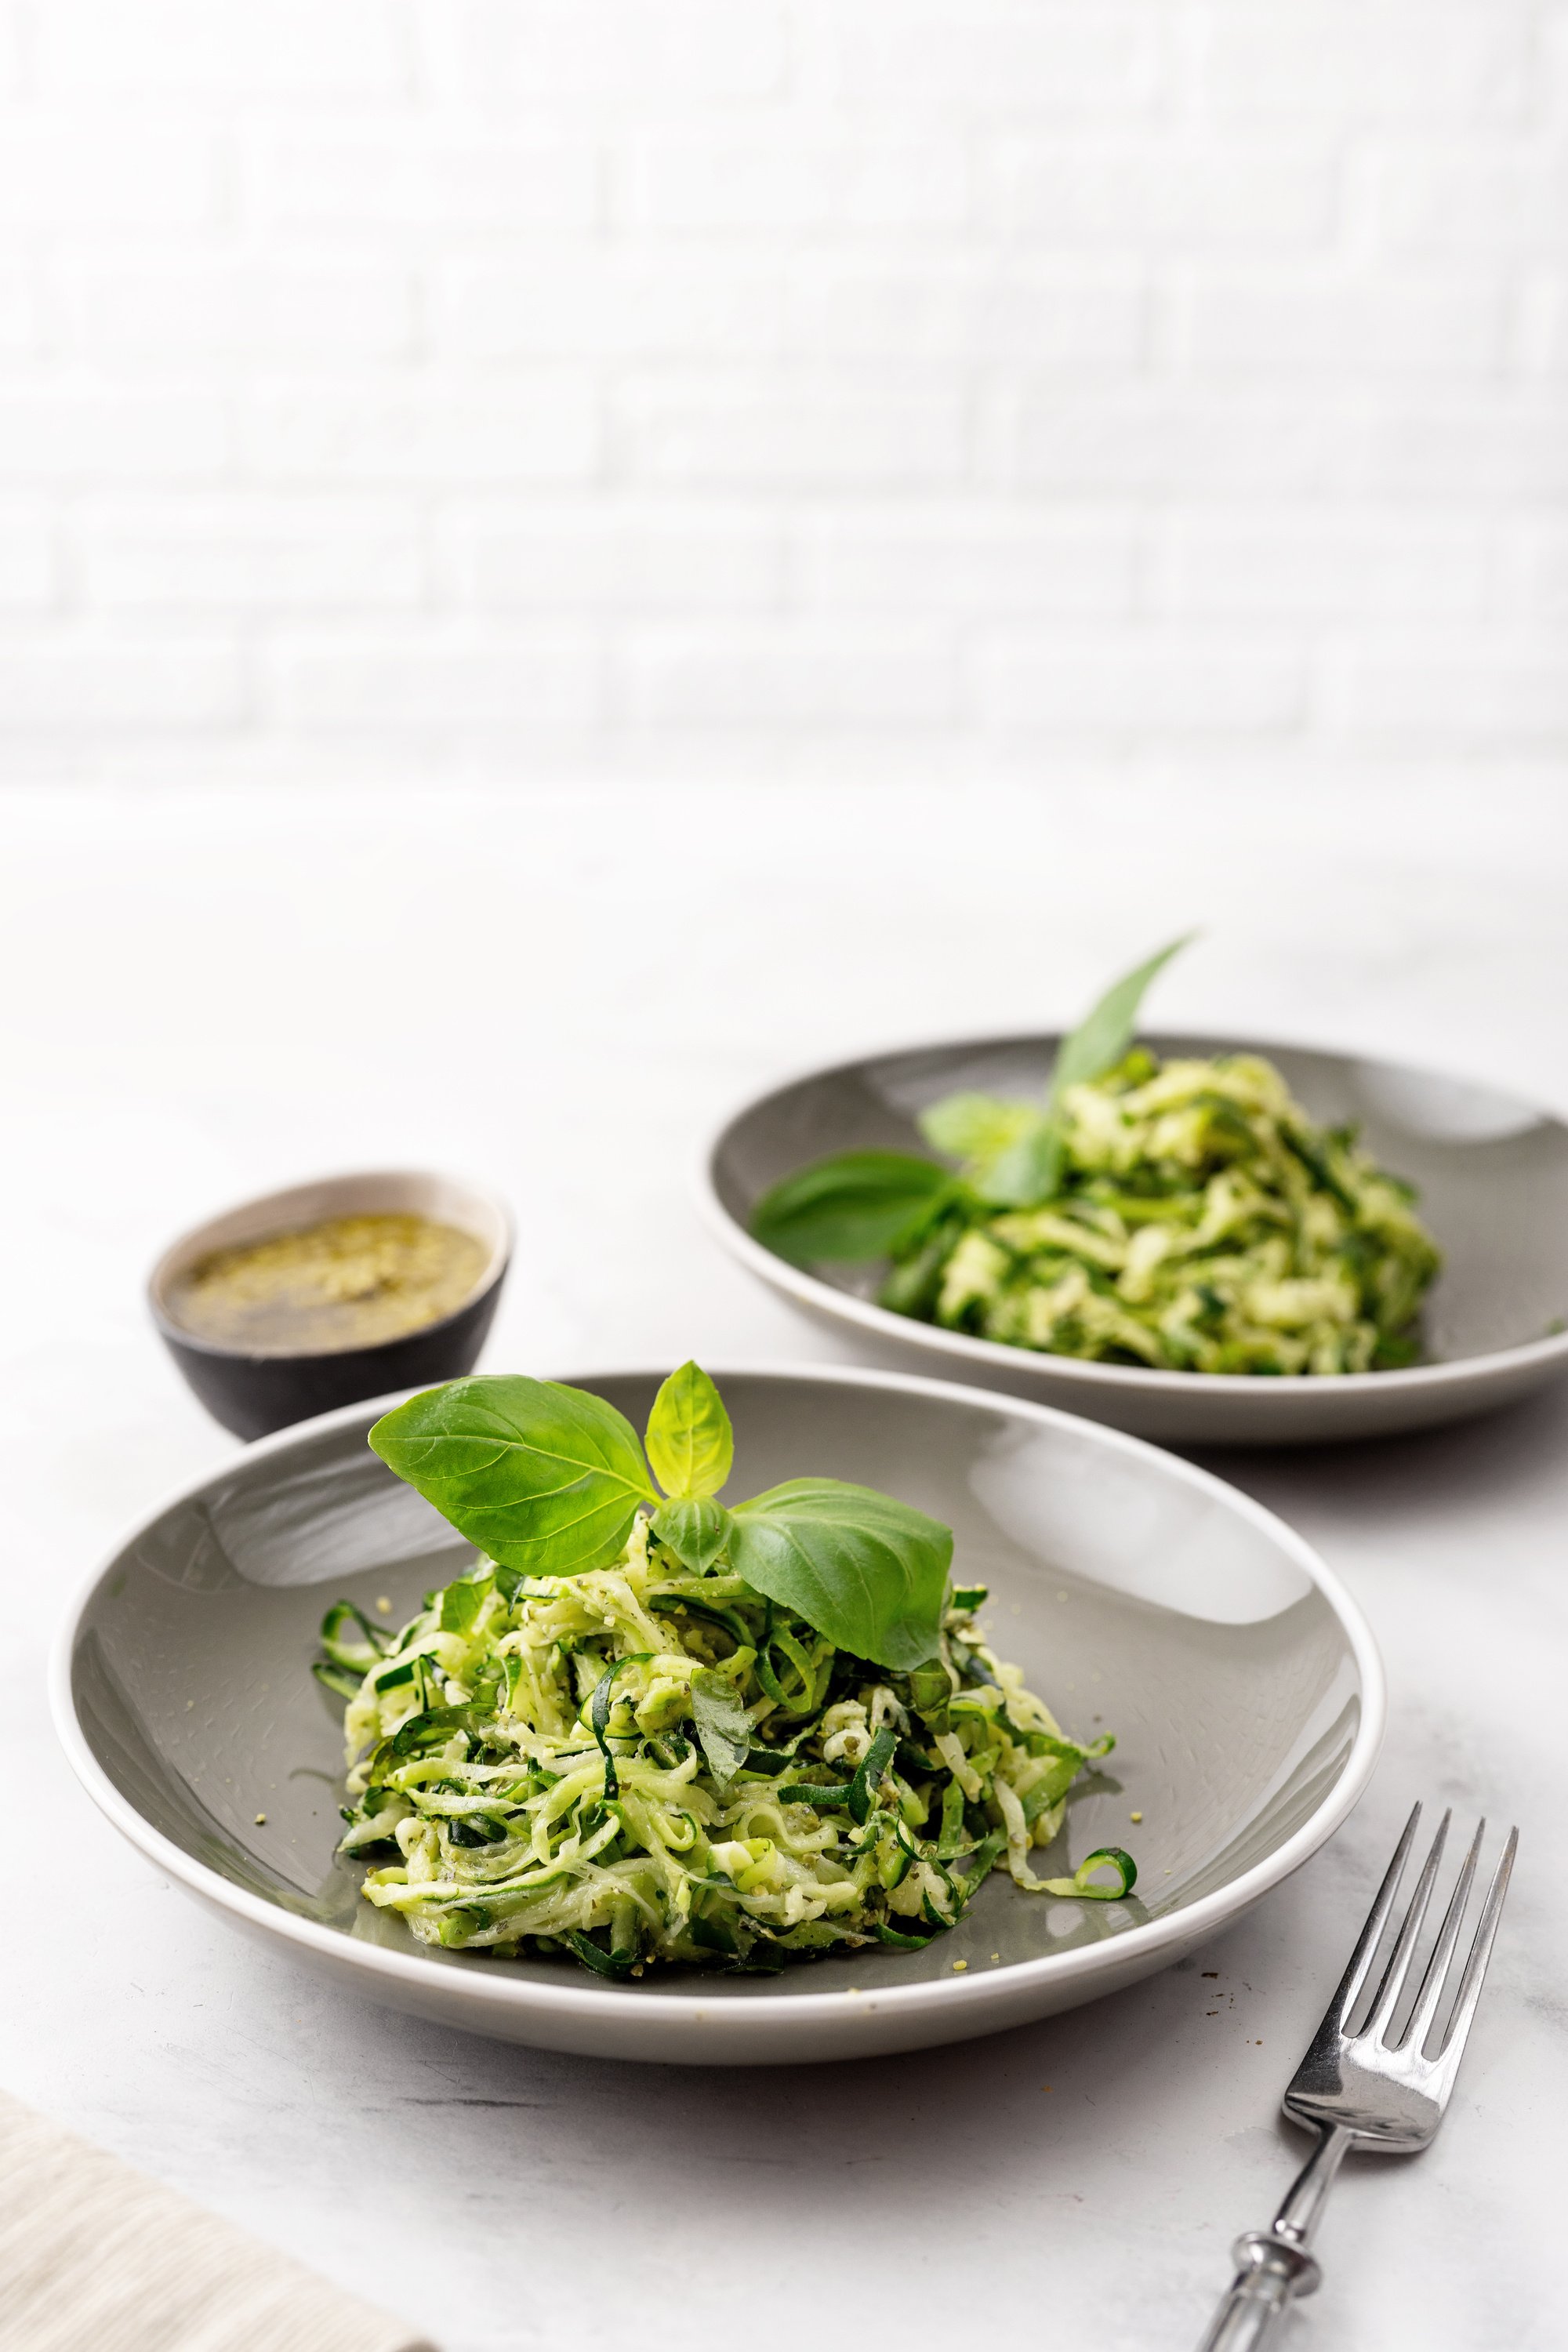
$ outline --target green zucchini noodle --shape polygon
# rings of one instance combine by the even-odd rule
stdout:
[[[929,1139],[965,1162],[960,1180],[898,1249],[879,1301],[904,1314],[1025,1349],[1089,1359],[1220,1374],[1331,1375],[1397,1368],[1418,1359],[1420,1304],[1442,1261],[1413,1209],[1414,1189],[1377,1166],[1348,1129],[1315,1129],[1272,1064],[1249,1054],[1163,1063],[1137,1047],[1104,1077],[1066,1088],[1061,1107],[1061,1171],[1055,1196],[1044,1206],[1009,1209],[986,1197],[987,1174],[1030,1114],[1026,1107],[967,1094],[935,1106],[921,1122]]]
[[[563,1951],[603,1975],[636,1975],[655,1961],[725,1969],[775,1968],[793,1958],[880,1942],[913,1948],[956,1923],[988,1871],[1003,1867],[1026,1890],[1110,1900],[1131,1889],[1134,1865],[1115,1849],[1092,1854],[1070,1878],[1040,1880],[1028,1859],[1061,1828],[1069,1787],[1113,1742],[1074,1743],[976,1628],[982,1589],[952,1594],[937,1657],[898,1674],[838,1651],[800,1618],[765,1600],[719,1560],[700,1575],[681,1566],[641,1518],[614,1565],[571,1577],[523,1577],[482,1560],[393,1636],[342,1602],[327,1614],[318,1675],[347,1698],[348,1828],[341,1850],[366,1861],[365,1898],[402,1916],[420,1942],[500,1955]]]

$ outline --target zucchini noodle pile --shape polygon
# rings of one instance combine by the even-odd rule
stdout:
[[[1420,1352],[1416,1317],[1441,1255],[1413,1212],[1414,1191],[1357,1148],[1353,1129],[1316,1129],[1270,1063],[1247,1054],[1163,1064],[1138,1047],[1104,1077],[1066,1088],[1062,1102],[1063,1171],[1058,1193],[1043,1207],[1004,1210],[985,1202],[982,1138],[1004,1145],[1026,1109],[977,1096],[952,1097],[921,1121],[931,1141],[969,1161],[952,1198],[898,1254],[879,1301],[901,1313],[1016,1346],[1063,1355],[1213,1373],[1329,1375],[1383,1370],[1415,1362]]]
[[[1057,1835],[1073,1780],[1114,1743],[1075,1744],[975,1628],[982,1588],[953,1591],[936,1659],[897,1674],[837,1650],[800,1618],[765,1600],[719,1560],[701,1575],[681,1567],[640,1518],[614,1565],[572,1577],[527,1577],[482,1560],[393,1636],[344,1601],[327,1613],[319,1676],[347,1697],[348,1827],[341,1850],[368,1862],[363,1895],[403,1917],[421,1942],[488,1953],[564,1952],[603,1976],[636,1976],[654,1961],[735,1969],[776,1969],[793,1958],[879,1942],[913,1949],[956,1923],[988,1871],[1004,1865],[1023,1890],[1110,1899],[1131,1889],[1134,1865],[1115,1849],[1091,1855],[1071,1878],[1038,1879],[1027,1858]]]

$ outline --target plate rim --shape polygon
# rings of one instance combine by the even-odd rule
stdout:
[[[245,1925],[384,1986],[449,1990],[451,2009],[469,2006],[495,2019],[539,2017],[615,2029],[645,2019],[652,2038],[666,2042],[700,2025],[710,2038],[742,2042],[761,2021],[809,2042],[813,2025],[827,2031],[872,2013],[985,2032],[977,2016],[1016,2010],[1020,1991],[1093,1979],[1111,1955],[1173,1958],[1223,1927],[1293,1873],[1337,1832],[1363,1794],[1378,1760],[1387,1721],[1387,1677],[1369,1621],[1343,1582],[1290,1523],[1226,1480],[1142,1438],[1036,1401],[914,1374],[849,1366],[746,1361],[720,1365],[715,1379],[753,1377],[910,1393],[1070,1430],[1118,1453],[1153,1457],[1175,1481],[1217,1496],[1274,1538],[1322,1592],[1349,1643],[1360,1680],[1360,1720],[1336,1785],[1276,1852],[1196,1902],[1100,1942],[997,1967],[984,1976],[954,1975],[900,1985],[805,1993],[770,1991],[765,2004],[682,1990],[647,1994],[613,1985],[553,1984],[441,1970],[413,1946],[407,1952],[367,1943],[282,1909],[211,1870],[152,1825],[113,1782],[92,1751],[74,1706],[70,1675],[86,1608],[126,1552],[170,1510],[232,1472],[233,1458],[178,1485],[121,1534],[72,1597],[51,1645],[47,1690],[54,1727],[79,1782],[113,1826],[165,1875]],[[245,1460],[285,1451],[300,1439],[379,1414],[414,1391],[344,1405],[257,1441],[244,1449]],[[618,1363],[563,1375],[584,1388],[596,1380],[665,1377],[644,1363]]]
[[[696,1204],[707,1225],[728,1253],[757,1277],[806,1307],[897,1344],[1001,1370],[1011,1368],[1020,1376],[1170,1401],[1432,1394],[1568,1358],[1568,1330],[1494,1350],[1376,1372],[1343,1373],[1314,1381],[1247,1373],[1222,1374],[1104,1362],[1016,1347],[906,1317],[827,1283],[759,1243],[733,1216],[720,1195],[715,1174],[720,1152],[733,1129],[773,1097],[815,1079],[826,1079],[883,1060],[973,1047],[1030,1045],[1061,1039],[1061,1029],[956,1034],[868,1050],[842,1060],[803,1067],[760,1088],[734,1106],[704,1139],[691,1174]],[[1309,1043],[1298,1038],[1255,1036],[1238,1041],[1234,1052],[1306,1052],[1343,1065],[1371,1061],[1405,1073],[1505,1094],[1508,1089],[1427,1065]],[[1212,1045],[1208,1031],[1173,1027],[1150,1030],[1156,1038]],[[1568,1124],[1544,1105],[1530,1102],[1543,1121],[1568,1132]]]

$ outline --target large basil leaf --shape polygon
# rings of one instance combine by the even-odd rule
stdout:
[[[911,1669],[936,1654],[952,1546],[951,1530],[908,1506],[873,1490],[826,1478],[787,1481],[733,1510],[728,1547],[731,1564],[752,1587],[795,1612],[841,1649],[897,1670]]]
[[[846,1152],[803,1168],[774,1185],[755,1206],[750,1226],[754,1237],[779,1255],[795,1264],[834,1260],[853,1261],[885,1256],[918,1231],[952,1180],[935,1163],[909,1155],[878,1150]]]
[[[424,1392],[381,1419],[368,1433],[373,1449],[490,1559],[525,1572],[563,1575],[584,1571],[612,1561],[623,1549],[640,1502],[653,1499],[640,1445],[629,1423],[607,1402],[583,1391],[519,1376],[479,1374]]]
[[[645,1437],[647,1458],[661,1486],[673,1500],[695,1499],[715,1496],[729,1476],[733,1458],[733,1436],[730,1419],[713,1381],[690,1360],[663,1381],[652,1407]]]
[[[518,1573],[569,1575],[606,1564],[621,1552],[639,1507],[655,1504],[654,1530],[699,1574],[725,1550],[734,1570],[758,1591],[794,1612],[840,1648],[894,1669],[912,1669],[936,1654],[952,1546],[951,1531],[911,1507],[872,1490],[827,1479],[792,1480],[729,1512],[710,1495],[657,1497],[634,1431],[614,1407],[582,1391],[518,1376],[474,1376],[419,1395],[377,1422],[369,1435],[374,1450],[498,1564],[495,1580],[506,1590]],[[697,1726],[710,1759],[741,1741],[734,1699],[705,1685]],[[710,1475],[727,1451],[728,1422],[715,1392],[702,1415],[671,1410],[676,1437],[700,1421],[708,1436],[692,1455]],[[475,1614],[487,1585],[475,1582],[451,1608],[454,1621]],[[689,1395],[704,1402],[700,1386],[687,1381]]]

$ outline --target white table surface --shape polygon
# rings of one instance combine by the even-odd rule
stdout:
[[[1276,2110],[1409,1801],[1418,1792],[1523,1824],[1523,1853],[1481,2016],[1443,2138],[1415,2162],[1352,2164],[1329,2211],[1323,2294],[1292,2323],[1303,2352],[1558,2345],[1560,2119],[1568,2097],[1562,1770],[1568,1391],[1468,1429],[1354,1450],[1216,1464],[1298,1523],[1360,1595],[1390,1667],[1393,1725],[1373,1790],[1332,1846],[1196,1960],[1064,2019],[945,2052],[806,2071],[674,2072],[532,2053],[420,2025],[336,1992],[209,1918],[121,1843],[70,1781],[47,1722],[42,1664],[63,1601],[128,1519],[231,1446],[182,1388],[144,1319],[139,1283],[161,1242],[203,1212],[300,1174],[379,1160],[437,1163],[490,1176],[517,1203],[521,1245],[487,1362],[552,1373],[629,1361],[824,1359],[832,1346],[721,1258],[689,1205],[687,1168],[703,1130],[733,1098],[776,1073],[876,1043],[1071,1016],[1109,973],[1194,919],[1206,936],[1162,983],[1159,1018],[1407,1054],[1568,1101],[1562,905],[1567,834],[1545,803],[1500,806],[1482,783],[1444,801],[1413,784],[1399,798],[1089,792],[596,788],[495,797],[11,795],[0,803],[5,1118],[0,1200],[12,1239],[0,1340],[4,1785],[14,1800],[0,1994],[0,2078],[21,2096],[431,2330],[448,2352],[727,2347],[742,2337],[952,2340],[1185,2351],[1226,2276],[1231,2235],[1266,2221],[1303,2148]]]

